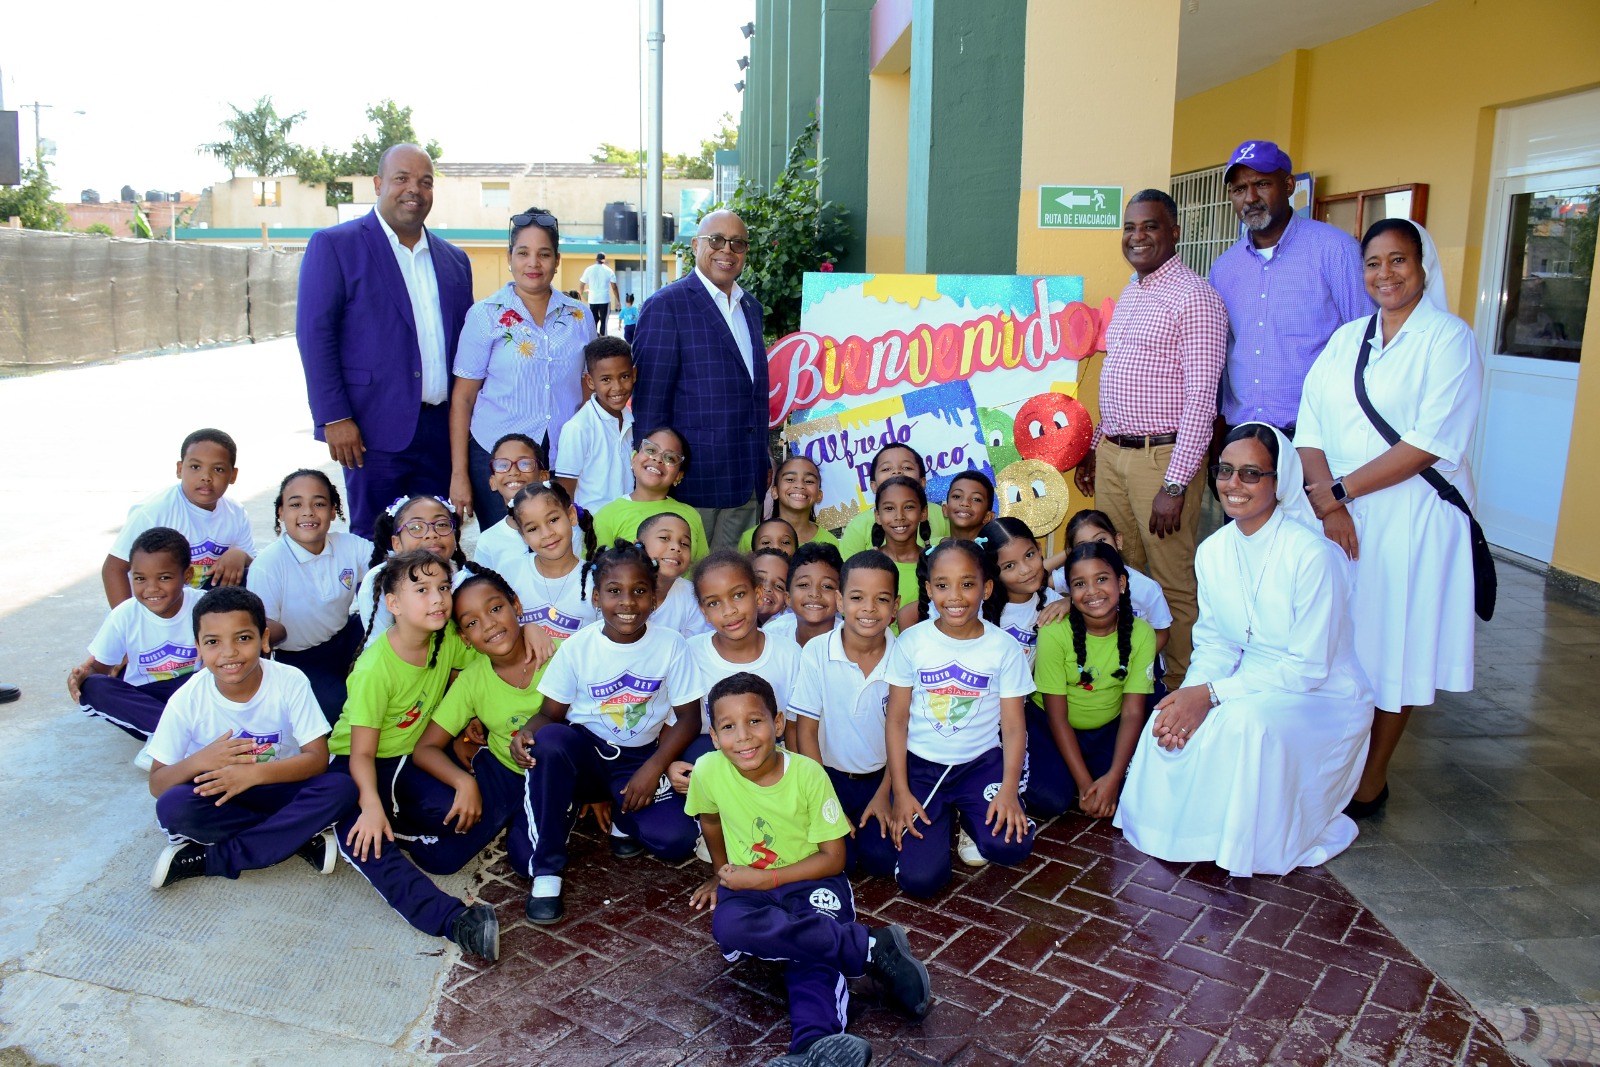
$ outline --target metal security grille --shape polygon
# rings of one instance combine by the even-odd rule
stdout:
[[[1237,216],[1227,196],[1223,177],[1226,165],[1174,175],[1171,179],[1171,193],[1179,208],[1180,237],[1176,249],[1186,265],[1203,277],[1207,275],[1213,262],[1238,239],[1239,224]]]

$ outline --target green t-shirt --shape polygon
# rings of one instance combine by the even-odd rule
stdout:
[[[918,601],[922,591],[917,579],[917,562],[894,562],[898,574],[897,591],[902,609],[908,605],[915,605]]]
[[[692,561],[697,561],[708,554],[708,547],[701,518],[697,510],[691,506],[670,498],[658,501],[635,501],[628,497],[622,497],[600,508],[594,517],[594,526],[599,548],[603,550],[619,538],[631,541],[636,539],[638,527],[648,517],[663,512],[671,512],[684,518],[690,528]]]
[[[1071,626],[1067,619],[1039,629],[1034,668],[1035,681],[1039,693],[1066,696],[1069,722],[1074,729],[1089,730],[1105,725],[1120,714],[1124,694],[1151,694],[1154,690],[1155,634],[1143,619],[1135,619],[1132,627],[1127,677],[1119,680],[1113,676],[1120,663],[1117,633],[1104,636],[1086,635],[1086,660],[1092,679],[1088,687],[1080,684]]]
[[[702,756],[696,761],[684,809],[689,815],[719,814],[729,863],[764,869],[789,866],[817,853],[819,843],[844,837],[849,833],[849,821],[843,814],[831,782],[821,765],[800,753],[783,753],[786,762],[783,777],[772,786],[759,786],[743,776],[718,750]]]
[[[545,670],[543,666],[534,672],[526,689],[518,689],[499,677],[488,656],[478,655],[450,687],[432,720],[453,736],[460,734],[475,715],[483,725],[488,735],[488,747],[502,764],[519,775],[525,772],[513,759],[510,752],[510,737],[542,708],[543,696],[536,687]]]
[[[839,539],[830,531],[818,525],[814,536],[807,543],[816,543],[831,544],[838,548],[840,544]],[[743,532],[738,545],[738,551],[746,553],[752,552],[753,539],[755,526]]]
[[[855,553],[871,547],[871,531],[874,524],[874,511],[869,508],[856,515],[848,524],[840,537],[841,554],[846,561]],[[941,507],[930,503],[928,518],[933,543],[937,543],[950,535],[949,522]]]
[[[362,653],[347,681],[347,699],[341,716],[328,739],[330,753],[349,756],[352,725],[380,730],[376,755],[382,758],[409,755],[441,702],[453,672],[467,667],[478,654],[465,644],[451,621],[441,633],[437,657],[432,667],[410,665],[394,651],[386,633]]]

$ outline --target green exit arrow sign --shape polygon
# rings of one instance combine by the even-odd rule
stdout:
[[[1120,229],[1122,224],[1123,189],[1119,186],[1073,186],[1041,185],[1039,191],[1039,227],[1073,229]]]

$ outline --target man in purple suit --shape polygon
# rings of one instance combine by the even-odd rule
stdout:
[[[746,226],[736,214],[722,209],[703,218],[693,241],[696,270],[652,295],[641,308],[634,344],[637,379],[633,399],[635,442],[661,426],[671,426],[689,446],[690,464],[674,496],[700,510],[709,547],[734,547],[743,531],[754,526],[772,472],[767,443],[768,379],[760,302],[736,284],[750,246]]]
[[[344,467],[351,530],[370,537],[375,517],[399,495],[429,493],[448,499],[450,472],[448,405],[453,358],[465,316],[473,301],[470,262],[464,252],[428,233],[423,224],[432,206],[434,175],[431,159],[416,145],[396,145],[384,152],[375,181],[377,204],[370,214],[312,235],[300,273],[296,326],[316,438],[327,442],[331,457]]]

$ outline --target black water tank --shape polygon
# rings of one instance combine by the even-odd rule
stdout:
[[[671,244],[677,237],[677,223],[674,213],[664,213],[662,217],[662,245]]]
[[[603,239],[609,243],[623,243],[639,241],[639,217],[637,209],[633,204],[625,202],[612,202],[605,205],[603,225]]]

